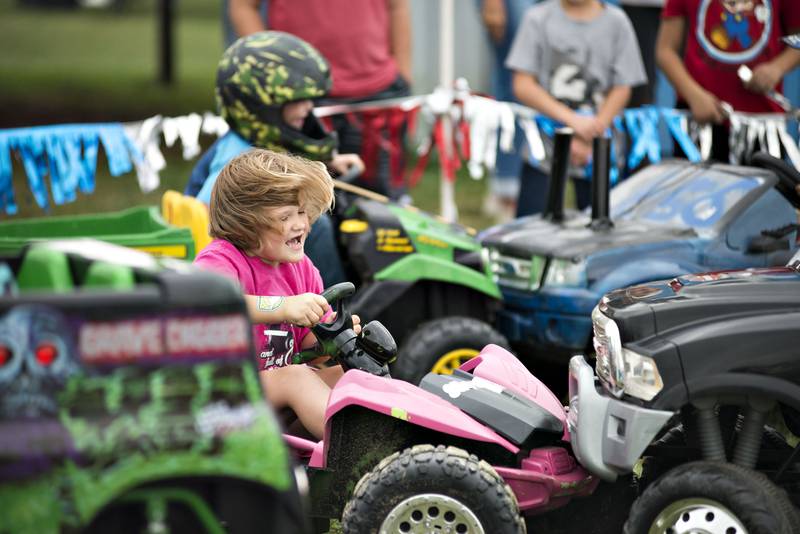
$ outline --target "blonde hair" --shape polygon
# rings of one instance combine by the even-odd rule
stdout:
[[[312,224],[325,211],[329,210],[333,203],[333,182],[324,164],[289,154],[256,148],[235,157],[221,170],[212,191],[210,203],[210,236],[226,240],[245,252],[256,250],[260,246],[259,233],[276,225],[267,215],[267,209],[288,206],[303,206]]]

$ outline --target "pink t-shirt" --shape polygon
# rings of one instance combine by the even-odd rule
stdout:
[[[397,78],[399,71],[391,53],[389,0],[269,0],[267,22],[269,29],[291,33],[307,41],[320,51],[330,63],[333,83],[329,96],[336,98],[361,98],[386,88]]]
[[[269,265],[258,257],[249,256],[227,241],[215,239],[198,254],[194,261],[195,265],[230,277],[238,281],[244,294],[263,296],[292,296],[308,292],[320,294],[323,289],[321,276],[307,255],[298,263],[282,263],[277,266]],[[310,331],[308,328],[300,327],[285,323],[278,324],[254,324],[253,331],[259,371],[291,364],[291,356],[300,351],[301,342]]]

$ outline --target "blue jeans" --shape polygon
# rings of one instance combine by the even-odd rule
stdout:
[[[340,282],[346,281],[343,265],[338,249],[336,236],[332,218],[325,212],[312,226],[305,244],[305,252],[320,272],[325,288]]]
[[[494,64],[491,74],[491,93],[498,101],[516,102],[512,88],[512,72],[504,64],[518,27],[527,9],[537,3],[537,0],[505,0],[506,18],[506,33],[501,43],[490,42],[494,55]],[[494,176],[490,180],[490,191],[498,197],[512,200],[517,198],[520,185],[520,175],[522,168],[522,159],[519,155],[525,138],[520,128],[516,125],[514,148],[512,152],[508,153],[498,149]]]

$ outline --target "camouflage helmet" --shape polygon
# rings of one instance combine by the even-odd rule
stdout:
[[[285,103],[325,96],[332,85],[328,61],[310,44],[291,34],[273,31],[264,31],[240,38],[225,51],[217,69],[216,96],[218,111],[233,130],[255,146],[276,150],[288,151],[319,160],[330,160],[338,142],[335,133],[327,132],[313,113],[309,114],[301,130],[290,127],[282,118],[282,108]]]

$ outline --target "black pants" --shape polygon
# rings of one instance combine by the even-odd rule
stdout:
[[[362,182],[356,182],[362,186],[395,199],[406,193],[405,188],[398,188],[392,187],[390,173],[390,157],[387,151],[379,149],[377,164],[372,181],[368,183]],[[355,125],[350,123],[345,115],[336,115],[331,118],[333,126],[339,137],[339,143],[338,152],[342,154],[349,153],[360,154],[362,145],[362,131]],[[320,101],[318,105],[322,106],[362,102],[403,97],[410,95],[410,88],[407,82],[399,75],[390,86],[382,90],[362,98],[354,99],[325,99]]]
[[[520,178],[520,189],[517,206],[517,217],[540,213],[544,211],[550,183],[550,176],[542,170],[525,162],[522,166]],[[575,190],[577,207],[581,210],[589,206],[591,199],[591,181],[586,179],[579,179],[573,178],[572,180]]]
[[[628,107],[638,107],[654,103],[656,79],[656,39],[659,29],[661,8],[657,7],[635,6],[622,5],[623,9],[631,21],[637,38],[648,80],[646,84],[634,87]]]

